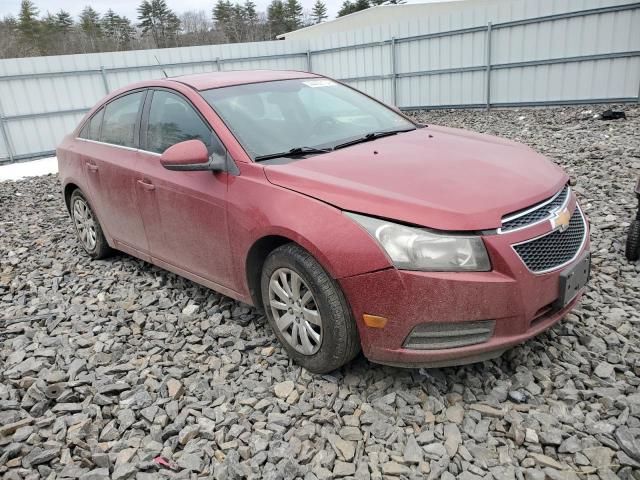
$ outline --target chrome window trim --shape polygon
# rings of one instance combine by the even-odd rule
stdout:
[[[516,243],[511,245],[511,248],[515,254],[529,272],[535,275],[540,275],[552,272],[563,268],[575,261],[578,258],[582,251],[586,242],[588,229],[586,219],[582,210],[576,202],[576,210],[579,211],[583,225],[583,235],[581,243],[574,256],[569,260],[559,265],[552,268],[535,272],[530,269],[515,249],[514,247],[532,242],[539,239],[548,236],[556,231],[561,227],[557,227],[550,231],[541,235]],[[575,209],[572,214],[575,213]]]
[[[501,223],[504,224],[540,209],[552,202],[564,191],[564,186],[562,189],[549,199],[516,214],[510,215],[502,218]],[[502,226],[496,230],[498,234],[507,234],[525,229],[549,220],[553,216],[553,212],[544,218],[530,224],[513,229],[503,231]],[[558,210],[561,210],[567,206],[571,198],[572,190],[570,186],[567,186],[567,196],[563,203]]]
[[[107,146],[114,147],[122,149],[129,151],[138,152],[160,157],[162,154],[141,149],[120,145],[88,139],[83,138],[79,137],[76,137],[77,140]]]

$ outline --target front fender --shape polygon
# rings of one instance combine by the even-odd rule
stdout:
[[[229,231],[235,266],[244,266],[251,247],[262,238],[269,236],[281,236],[297,243],[310,252],[334,279],[356,275],[386,268],[391,265],[387,257],[369,234],[337,208],[315,199],[268,182],[259,164],[242,165],[241,175],[230,181],[228,194],[229,206]],[[238,291],[248,292],[245,270],[236,267]]]

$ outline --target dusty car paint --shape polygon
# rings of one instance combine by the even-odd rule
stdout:
[[[355,316],[364,352],[371,360],[400,365],[435,363],[453,359],[470,360],[487,353],[493,355],[550,327],[569,311],[579,299],[579,295],[564,308],[545,311],[558,295],[560,269],[545,274],[530,273],[511,245],[550,232],[548,221],[501,236],[496,233],[503,216],[549,198],[569,180],[565,172],[526,146],[493,137],[447,128],[433,126],[281,165],[256,164],[213,109],[203,99],[197,90],[245,83],[318,77],[307,72],[261,72],[207,74],[138,83],[113,93],[87,114],[86,118],[107,101],[133,89],[166,88],[183,95],[198,110],[220,138],[234,167],[233,172],[175,172],[162,167],[159,154],[76,139],[84,122],[61,142],[57,152],[63,189],[81,188],[102,223],[109,245],[184,276],[246,303],[260,305],[248,264],[256,248],[271,238],[296,242],[313,255],[342,288]],[[362,228],[343,213],[347,210],[438,230],[487,232],[483,239],[492,263],[491,272],[409,272],[396,269],[379,245]],[[488,343],[442,351],[408,350],[402,344],[413,327],[424,322],[461,322],[485,319],[495,320],[495,330]],[[380,315],[390,320],[383,329],[368,328],[362,321],[363,314]],[[572,211],[577,208],[573,193],[569,205]],[[589,249],[588,231],[581,252]]]

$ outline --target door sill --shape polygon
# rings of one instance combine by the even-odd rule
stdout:
[[[135,257],[141,259],[150,263],[153,263],[150,255],[147,253],[134,247],[116,239],[114,239],[114,248],[118,250],[122,251]]]

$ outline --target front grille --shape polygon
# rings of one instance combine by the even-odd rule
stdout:
[[[537,273],[541,273],[555,269],[565,265],[575,258],[585,241],[586,229],[584,218],[580,210],[577,206],[571,217],[568,227],[565,231],[555,230],[549,234],[512,246],[530,271]]]
[[[537,205],[513,213],[503,217],[500,232],[502,233],[526,227],[539,222],[551,216],[554,211],[559,209],[567,202],[570,195],[570,188],[567,184],[563,189],[554,196],[549,199],[544,201]]]
[[[481,321],[458,322],[452,323],[425,323],[416,326],[407,337],[404,343],[404,348],[424,350],[445,349],[454,348],[477,344],[487,341],[492,336],[495,324],[495,320],[485,320]]]

